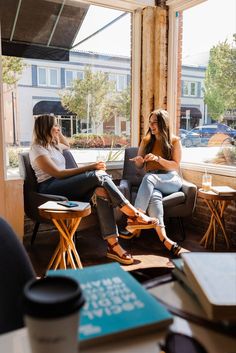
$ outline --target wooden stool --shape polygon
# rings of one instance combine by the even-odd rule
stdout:
[[[75,246],[73,237],[77,229],[82,218],[88,216],[91,212],[91,208],[89,204],[88,207],[83,210],[79,211],[60,211],[40,209],[39,211],[41,216],[52,221],[58,230],[59,231],[60,239],[55,251],[49,263],[47,270],[53,268],[55,271],[58,267],[61,269],[66,269],[68,264],[74,269],[79,268],[83,268],[81,261]]]
[[[200,242],[206,248],[212,244],[213,246],[213,250],[215,250],[216,240],[217,235],[219,230],[221,230],[225,240],[228,250],[230,245],[228,236],[225,227],[224,213],[228,205],[231,201],[236,199],[236,196],[232,194],[228,195],[219,195],[210,190],[206,192],[199,188],[198,193],[198,197],[202,198],[207,205],[211,213],[210,223],[206,232]]]

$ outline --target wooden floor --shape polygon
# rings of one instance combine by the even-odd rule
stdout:
[[[24,244],[33,264],[35,270],[38,276],[42,276],[45,274],[49,261],[58,242],[58,234],[53,227],[48,226],[43,232],[39,232],[33,246],[30,245],[30,234],[24,237]],[[75,241],[77,249],[84,267],[87,266],[111,262],[106,256],[106,245],[100,235],[98,227],[94,227],[77,233]],[[139,238],[128,240],[121,239],[120,242],[123,247],[134,255],[148,255],[152,254],[171,258],[170,254],[164,247],[153,230],[143,230]],[[211,251],[211,249],[206,250],[199,243],[203,234],[197,234],[194,230],[188,229],[185,224],[186,237],[185,241],[181,241],[181,235],[178,229],[178,225],[174,222],[168,226],[167,230],[170,237],[182,246],[190,251]],[[152,277],[165,273],[166,269],[161,269],[161,265],[160,268],[145,271]],[[216,251],[227,251],[223,238],[218,240]],[[230,251],[236,251],[236,245],[232,245]]]

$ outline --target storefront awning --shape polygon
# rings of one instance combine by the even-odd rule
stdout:
[[[73,115],[75,116],[77,114],[72,113],[67,110],[62,106],[60,101],[40,101],[34,106],[33,111],[33,115],[51,114],[69,116]]]
[[[87,4],[77,2],[69,3],[64,0],[0,0],[0,17],[2,45],[2,54],[6,55],[30,58],[53,60],[69,60],[69,51],[73,45],[76,36],[80,28],[89,7]]]
[[[186,116],[186,110],[190,110],[190,115],[191,117],[200,119],[202,118],[202,114],[200,110],[198,108],[194,107],[187,107],[181,106],[181,116],[184,117]]]

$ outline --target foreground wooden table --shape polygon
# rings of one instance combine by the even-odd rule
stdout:
[[[236,200],[236,194],[224,195],[219,195],[210,190],[206,192],[199,188],[198,193],[198,197],[204,200],[207,205],[209,210],[210,210],[211,216],[208,228],[206,232],[200,242],[200,244],[203,244],[205,248],[212,246],[215,251],[216,241],[216,237],[219,231],[221,230],[226,243],[228,250],[230,246],[230,241],[228,236],[226,230],[225,226],[224,213],[227,207],[232,200]]]
[[[119,340],[99,344],[86,348],[78,346],[78,353],[141,353],[145,352],[150,353],[159,353],[161,350],[159,343],[164,341],[168,330],[157,330],[156,333],[142,334],[132,337],[125,337]],[[174,322],[170,327],[171,331],[183,333],[193,337],[202,343],[209,353],[235,352],[236,339],[213,331],[206,328],[190,322],[178,317],[174,316]],[[12,332],[0,335],[0,352],[9,353],[33,353],[30,348],[27,329],[23,328]]]
[[[80,258],[75,246],[74,241],[74,235],[80,223],[82,218],[87,216],[91,213],[91,209],[90,205],[83,210],[77,211],[65,210],[67,211],[60,211],[40,209],[39,211],[41,216],[52,221],[58,230],[59,231],[60,239],[55,251],[49,263],[47,270],[52,269],[56,270],[58,267],[62,269],[66,269],[68,265],[74,269],[79,268],[83,268]]]

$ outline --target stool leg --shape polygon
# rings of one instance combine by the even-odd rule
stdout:
[[[64,245],[63,243],[63,247],[67,250],[65,250],[68,255],[68,249],[71,249],[72,253],[73,254],[79,268],[83,268],[77,251],[74,244],[73,239],[74,234],[81,220],[81,218],[78,218],[74,224],[72,229],[71,234],[68,229],[68,228],[63,220],[61,220],[60,224],[56,219],[52,219],[53,222],[59,231],[60,232],[60,236],[63,237]],[[66,266],[66,264],[64,261],[62,266]]]
[[[48,265],[47,270],[49,270],[52,266],[54,262],[57,257],[60,250],[60,245],[58,244],[54,253]]]

